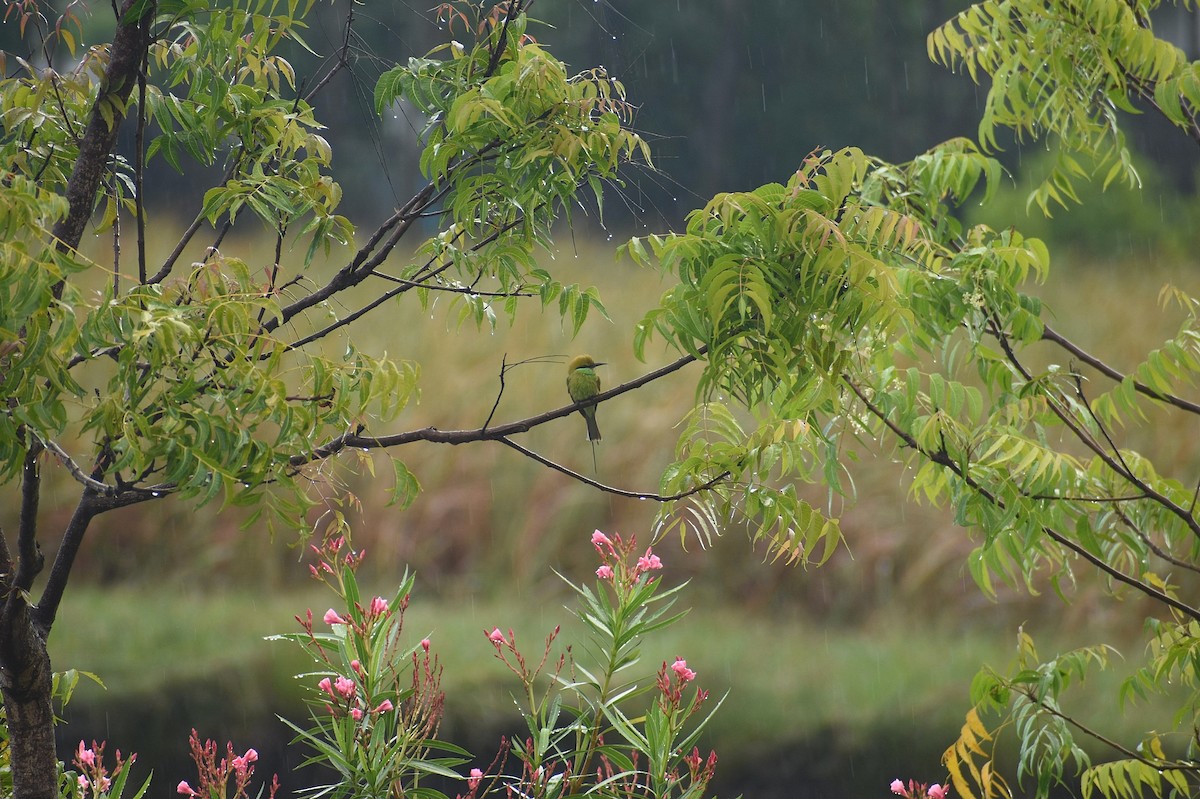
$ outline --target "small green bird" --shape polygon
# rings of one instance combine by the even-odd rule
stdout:
[[[606,364],[597,362],[587,354],[574,357],[569,363],[566,383],[570,398],[576,403],[593,397],[600,393],[601,387],[599,376],[595,372],[596,367]],[[579,409],[586,421],[588,440],[593,442],[601,440],[601,435],[596,422],[596,405]]]

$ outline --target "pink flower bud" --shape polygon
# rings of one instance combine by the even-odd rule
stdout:
[[[347,623],[334,609],[330,608],[325,612],[323,619],[328,625],[341,624],[345,624]]]
[[[471,791],[473,791],[477,789],[483,777],[483,773],[481,769],[477,768],[471,768],[468,780],[468,786]]]
[[[379,616],[385,614],[388,610],[388,601],[382,597],[377,596],[372,601],[370,607],[370,613],[374,616]]]
[[[258,759],[258,754],[256,750],[251,748],[245,752],[244,758],[247,763],[255,763]]]
[[[375,713],[381,713],[391,711],[395,708],[393,704],[390,700],[385,700],[378,705],[372,712]]]
[[[489,640],[498,647],[506,643],[505,637],[499,628],[495,627],[488,635]]]
[[[597,577],[603,580],[612,580],[614,576],[614,573],[611,567],[607,565],[601,565],[596,571]]]
[[[81,740],[78,748],[77,755],[79,761],[83,764],[91,766],[95,764],[95,753],[92,749],[86,748],[83,740]]]
[[[199,794],[193,789],[191,787],[187,781],[181,781],[177,787],[177,793],[188,796],[198,796]],[[86,787],[81,784],[81,787]],[[85,778],[81,778],[81,780]]]
[[[592,533],[591,542],[598,549],[602,546],[612,547],[611,541],[603,532],[596,530]]]
[[[429,638],[423,638],[420,643],[421,648],[426,652],[429,652],[431,643]]]
[[[330,678],[326,677],[321,680],[318,684],[318,688],[333,697],[333,690]]]

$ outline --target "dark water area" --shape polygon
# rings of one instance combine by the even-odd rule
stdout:
[[[276,714],[301,722],[307,711],[293,700],[265,696],[261,702],[233,701],[208,687],[179,685],[125,702],[72,702],[58,733],[61,754],[73,751],[81,740],[109,741],[105,751],[138,752],[138,762],[132,777],[138,786],[153,769],[152,796],[173,796],[181,779],[196,785],[196,771],[189,756],[188,736],[194,725],[203,739],[213,738],[222,754],[229,739],[238,755],[253,746],[260,754],[251,796],[277,772],[284,796],[294,796],[300,789],[326,783],[329,774],[314,766],[300,768],[308,753],[302,746],[291,744],[293,735]],[[955,731],[914,727],[910,717],[905,724],[871,731],[824,729],[802,740],[772,740],[770,729],[747,729],[739,740],[709,741],[718,751],[717,775],[708,795],[770,799],[801,799],[836,796],[887,797],[892,778],[941,781],[940,754]],[[482,725],[451,708],[440,735],[478,754],[478,765],[485,768],[496,753],[502,735],[524,728],[520,718],[502,724],[492,720]],[[433,785],[452,797],[466,787],[460,783]],[[749,754],[720,757],[723,748]]]

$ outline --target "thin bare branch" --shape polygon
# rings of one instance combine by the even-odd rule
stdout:
[[[727,471],[706,482],[674,495],[663,495],[651,492],[638,492],[616,488],[587,477],[547,458],[505,437],[500,437],[498,441],[539,463],[551,469],[559,472],[575,480],[604,492],[627,498],[665,502],[675,501],[709,490],[725,481],[731,474]]]
[[[1113,381],[1119,383],[1124,382],[1126,375],[1089,353],[1060,334],[1049,326],[1044,325],[1042,338],[1059,346]],[[1200,404],[1169,394],[1162,394],[1137,381],[1132,381],[1136,391],[1146,396],[1192,413],[1200,414]]]
[[[310,102],[341,70],[350,66],[348,55],[350,51],[355,10],[355,3],[347,3],[348,10],[343,30],[343,40],[334,58],[334,64],[329,70],[304,96],[305,102]]]

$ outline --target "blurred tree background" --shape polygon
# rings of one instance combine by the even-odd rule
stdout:
[[[573,209],[576,227],[553,257],[568,279],[598,285],[613,321],[589,323],[576,343],[556,318],[529,317],[498,331],[465,362],[447,363],[440,345],[456,328],[449,318],[426,328],[379,323],[376,344],[421,362],[427,402],[407,410],[403,426],[463,427],[488,417],[502,361],[587,350],[608,363],[609,385],[636,374],[629,343],[648,298],[663,290],[657,276],[614,258],[615,245],[623,236],[672,227],[713,194],[785,179],[814,148],[854,145],[887,159],[905,159],[946,138],[976,135],[982,88],[928,61],[924,37],[968,3],[949,0],[657,0],[540,0],[532,12],[549,26],[530,31],[573,68],[605,64],[639,108],[635,127],[653,143],[657,170],[632,170],[606,201],[602,221],[596,208]],[[779,779],[844,785],[848,768],[871,780],[906,767],[904,744],[930,769],[966,698],[949,691],[979,665],[962,651],[900,667],[892,656],[906,642],[887,627],[899,615],[928,621],[928,643],[953,641],[970,628],[1004,629],[1030,618],[1068,637],[1078,624],[1138,625],[1141,614],[1107,619],[1084,590],[1065,606],[1025,596],[1003,596],[998,605],[985,602],[960,567],[971,544],[945,512],[908,503],[903,468],[874,458],[870,442],[864,444],[852,507],[818,494],[809,499],[841,519],[848,546],[825,568],[807,573],[759,562],[734,532],[716,554],[673,549],[668,564],[696,580],[688,602],[755,610],[765,629],[743,644],[752,655],[778,625],[806,638],[787,654],[838,667],[813,652],[858,644],[829,637],[829,629],[850,630],[886,649],[870,662],[917,680],[894,689],[864,688],[829,708],[772,683],[747,706],[762,709],[785,700],[814,702],[811,724],[790,731],[805,740],[809,767],[788,762]],[[261,643],[211,661],[213,629],[224,642],[285,629],[306,577],[297,551],[240,526],[236,513],[166,504],[115,512],[97,520],[76,577],[102,586],[129,582],[131,559],[154,581],[135,590],[160,599],[161,622],[146,619],[123,594],[76,593],[66,604],[107,602],[112,626],[50,644],[58,666],[95,670],[111,684],[108,698],[83,690],[65,736],[109,736],[117,747],[144,748],[165,737],[163,718],[225,725],[202,735],[274,735],[269,714],[289,697],[286,680],[264,692],[252,677],[296,670],[273,662]],[[364,478],[346,487],[358,545],[371,549],[375,578],[384,585],[408,563],[418,572],[419,597],[472,611],[461,631],[464,640],[497,619],[488,614],[504,585],[521,585],[522,595],[503,599],[536,608],[557,595],[550,566],[579,574],[591,557],[583,543],[593,527],[639,534],[654,515],[648,503],[604,497],[499,448],[427,447],[407,461],[426,489],[404,514],[386,506],[388,485]],[[1190,145],[1147,116],[1132,126],[1147,189],[1141,194],[1115,189],[1045,224],[1026,214],[1021,186],[1043,168],[1043,144],[1028,151],[1009,141],[1000,156],[1017,181],[979,216],[995,226],[1014,224],[1047,240],[1071,286],[1045,287],[1046,299],[1077,337],[1132,361],[1175,326],[1157,312],[1157,290],[1166,280],[1195,285],[1194,252],[1199,213]],[[425,122],[400,107],[382,120],[372,112],[371,88],[385,66],[372,55],[420,56],[447,35],[424,5],[389,0],[359,6],[353,67],[317,105],[318,118],[357,121],[331,131],[335,174],[346,190],[342,211],[367,230],[418,186],[416,135]],[[602,405],[599,479],[633,489],[654,487],[671,454],[677,422],[692,400],[653,386],[631,399]],[[522,414],[564,402],[561,368],[547,365],[504,393],[500,413]],[[533,433],[526,444],[586,472],[591,465],[579,418]],[[167,215],[189,220],[198,209],[175,202],[209,181],[190,175],[171,185],[149,185],[164,231],[150,242],[166,248],[174,240]],[[319,5],[308,40],[319,59],[340,45],[345,3]],[[1161,9],[1160,29],[1196,58],[1197,20],[1174,6]],[[1200,466],[1190,433],[1150,427],[1144,433],[1183,466]],[[735,716],[729,734],[760,758],[794,746],[785,738],[755,742],[756,718]],[[209,601],[221,592],[253,602],[261,618],[248,624],[243,611]],[[301,79],[317,70],[312,54],[290,53]],[[459,687],[486,696],[491,677],[472,674]],[[1105,329],[1105,318],[1139,319],[1136,329]],[[200,632],[188,633],[176,620],[204,613]],[[0,526],[15,527],[15,504],[0,505]],[[186,728],[161,744],[175,748],[182,762]],[[752,659],[719,661],[730,673],[755,666]],[[69,503],[70,477],[47,470],[46,484],[60,480]],[[749,793],[753,769],[730,764]],[[723,629],[757,627],[736,613]],[[485,707],[500,717],[505,698],[491,697]],[[140,742],[119,739],[139,727],[150,733]],[[844,758],[881,755],[871,768]],[[229,700],[243,708],[242,720],[227,718]],[[460,664],[489,655],[462,648]],[[1122,316],[1094,313],[1119,301]],[[927,745],[910,745],[914,729]]]

